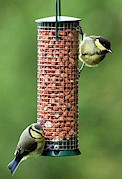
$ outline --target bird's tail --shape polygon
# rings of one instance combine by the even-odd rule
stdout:
[[[18,159],[17,158],[13,159],[8,165],[9,170],[10,168],[11,174],[11,175],[15,175],[14,174],[21,161],[21,159]]]

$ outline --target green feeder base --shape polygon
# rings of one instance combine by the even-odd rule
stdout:
[[[52,156],[56,157],[63,156],[72,156],[79,155],[82,153],[78,150],[80,149],[75,149],[77,150],[44,150],[44,153],[43,151],[42,156]]]

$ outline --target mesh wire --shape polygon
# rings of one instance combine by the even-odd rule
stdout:
[[[59,23],[59,39],[60,40],[56,41],[55,36],[55,23],[50,22],[48,23],[42,23],[38,24],[38,71],[37,77],[38,81],[37,96],[37,118],[38,122],[43,122],[44,134],[45,132],[46,146],[48,147],[52,146],[50,150],[73,150],[78,149],[78,33],[75,28],[79,25],[79,22],[65,22]]]

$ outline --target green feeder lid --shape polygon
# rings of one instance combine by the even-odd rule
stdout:
[[[64,16],[57,16],[58,18],[58,22],[70,22],[81,21],[81,19],[79,18],[70,17]],[[52,16],[52,17],[43,18],[35,20],[35,22],[39,23],[46,22],[56,22],[56,16]]]

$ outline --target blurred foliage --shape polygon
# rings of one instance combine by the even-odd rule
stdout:
[[[113,54],[108,54],[103,62],[96,68],[85,68],[80,78],[79,85],[79,147],[82,153],[80,156],[52,158],[50,157],[31,158],[21,164],[15,174],[16,179],[24,178],[37,179],[41,178],[48,179],[99,179],[122,179],[122,116],[121,108],[122,104],[122,77],[121,73],[122,69],[122,54],[121,50],[122,44],[122,18],[121,13],[122,5],[122,1],[118,0],[104,0],[100,1],[92,0],[66,0],[68,1],[62,0],[62,15],[82,18],[81,24],[87,35],[93,34],[105,36],[111,41],[112,45]],[[37,34],[37,28],[34,20],[40,18],[55,15],[55,2],[52,0],[34,0],[0,0],[0,85],[0,114],[1,118],[0,129],[0,178],[8,179],[11,178],[7,165],[12,159],[18,138],[22,130],[29,124],[36,121],[36,90],[37,46],[37,42],[36,38]]]

